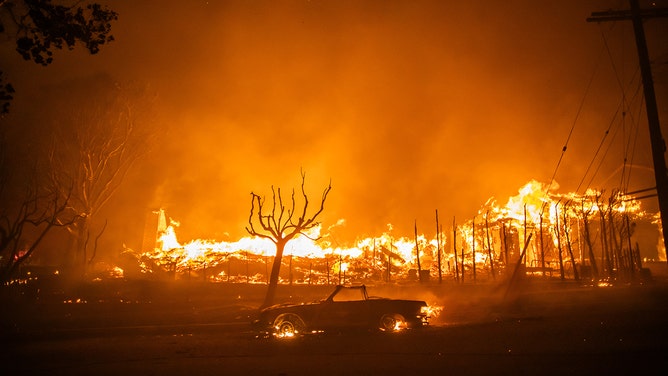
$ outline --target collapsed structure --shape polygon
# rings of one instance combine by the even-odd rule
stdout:
[[[391,236],[390,231],[378,236],[359,240],[352,247],[334,247],[318,226],[307,236],[298,236],[287,244],[280,275],[281,283],[320,284],[400,282],[414,280],[448,280],[460,282],[494,280],[517,272],[548,277],[592,281],[629,281],[647,277],[639,244],[634,235],[639,228],[649,226],[660,230],[659,215],[644,212],[638,200],[621,192],[612,192],[606,196],[601,192],[589,190],[584,194],[557,194],[540,182],[530,181],[502,207],[493,198],[483,205],[476,216],[462,223],[453,222],[448,230],[443,230],[432,239],[418,234],[413,238]],[[194,240],[181,245],[176,236],[177,222],[169,219],[163,209],[152,213],[146,232],[143,251],[137,257],[141,273],[160,278],[196,278],[217,282],[266,283],[275,250],[274,244],[267,239],[246,237],[234,242],[219,242],[208,240]],[[665,261],[665,251],[657,240],[657,258]]]

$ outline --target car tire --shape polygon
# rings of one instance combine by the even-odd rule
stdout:
[[[391,314],[383,314],[379,321],[379,330],[386,332],[394,332],[400,330],[405,327],[405,321],[403,316],[399,314],[393,313]]]
[[[306,326],[303,320],[299,315],[292,313],[280,314],[274,321],[274,325],[273,326],[276,336],[280,338],[291,338],[304,333],[306,329]]]

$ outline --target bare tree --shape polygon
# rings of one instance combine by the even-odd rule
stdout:
[[[56,135],[50,159],[52,169],[57,173],[59,182],[72,181],[74,189],[71,202],[78,214],[78,219],[67,228],[73,236],[74,265],[81,267],[84,275],[88,264],[92,263],[97,253],[97,242],[107,226],[106,220],[99,217],[100,211],[118,190],[134,163],[149,150],[150,129],[146,125],[147,120],[138,120],[137,97],[145,94],[129,93],[129,89],[115,85],[108,92],[91,105],[81,107],[65,117],[68,126],[60,128]]]
[[[69,205],[72,192],[71,185],[64,191],[51,180],[40,182],[37,178],[38,174],[33,174],[21,189],[10,189],[10,179],[4,168],[0,177],[0,197],[4,203],[0,211],[0,282],[5,282],[11,279],[16,273],[20,265],[30,258],[47,234],[55,227],[67,226],[75,222],[78,217]]]
[[[266,202],[263,197],[251,192],[251,205],[249,221],[246,231],[251,235],[271,240],[276,245],[276,255],[273,262],[266,296],[261,308],[272,305],[275,297],[284,248],[289,241],[299,234],[305,235],[304,232],[317,226],[316,218],[323,212],[326,199],[331,189],[331,181],[323,192],[319,208],[309,218],[307,213],[309,202],[305,189],[305,173],[301,170],[301,192],[303,200],[301,210],[298,212],[295,190],[292,189],[290,206],[286,207],[280,188],[271,187],[272,193],[272,200],[270,208],[265,206]]]
[[[592,215],[593,207],[590,203],[588,207],[585,206],[586,202],[590,201],[586,197],[582,197],[581,202],[581,208],[580,212],[581,218],[583,225],[583,236],[588,253],[592,275],[593,281],[599,281],[599,272],[594,251],[591,230],[591,225],[590,218]]]

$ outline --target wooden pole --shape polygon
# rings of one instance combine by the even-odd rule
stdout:
[[[630,11],[608,11],[592,13],[592,17],[586,19],[590,22],[628,20],[632,21],[642,80],[645,100],[646,112],[648,123],[657,195],[661,220],[664,248],[668,250],[668,173],[665,160],[666,145],[661,133],[661,129],[648,48],[643,25],[643,19],[651,17],[668,17],[668,8],[657,8],[646,10],[640,8],[638,0],[630,0]]]
[[[290,286],[293,284],[293,280],[292,263],[293,256],[291,253],[289,260],[289,276],[288,274],[289,280],[289,284]]]
[[[441,256],[441,243],[440,238],[441,232],[439,226],[439,222],[438,209],[435,210],[436,218],[436,229],[437,251],[437,256],[438,278],[438,283],[441,284],[442,282],[442,270],[441,261],[442,263]]]
[[[387,261],[387,281],[388,283],[391,282],[391,256],[392,255],[388,254]],[[392,250],[392,246],[391,245],[390,250]]]
[[[459,264],[458,260],[457,239],[456,217],[453,216],[453,241],[452,239],[453,250],[455,261],[455,281],[459,283]]]
[[[545,277],[546,276],[545,257],[544,242],[543,229],[543,209],[546,205],[544,203],[542,208],[541,208],[539,220],[539,230],[540,246],[541,268],[543,277]]]
[[[339,266],[338,279],[338,283],[340,286],[342,279],[341,281],[342,273],[342,256],[340,253],[339,258]]]
[[[490,261],[490,266],[492,278],[494,281],[495,279],[494,262],[493,258],[493,254],[489,231],[489,223],[488,221],[489,211],[487,211],[485,217],[486,234],[488,253],[488,257]]]
[[[475,215],[472,221],[472,265],[473,281],[475,284],[476,280],[476,263],[475,234]]]
[[[560,232],[559,225],[559,217],[558,204],[559,203],[555,204],[555,223],[557,239],[558,256],[560,271],[560,276],[561,280],[565,280],[565,274],[563,262],[562,251]]]
[[[523,209],[524,218],[523,225],[523,231],[524,229],[523,238],[523,242],[524,244],[528,244],[527,241],[527,213],[526,204],[524,204]],[[524,265],[526,265],[526,259],[525,257]]]
[[[421,266],[420,259],[420,252],[418,238],[417,227],[417,223],[415,219],[414,231],[415,229],[415,234],[416,254],[418,278],[419,282],[421,283],[423,282]]]
[[[599,200],[600,196],[597,195],[597,199],[596,200],[599,207],[599,215],[601,226],[601,234],[602,256],[602,261],[604,268],[607,273],[608,277],[613,277],[613,270],[612,263],[611,259],[609,255],[608,242],[608,234],[606,224],[606,217],[605,212],[602,208],[602,204],[600,204]]]
[[[508,236],[505,224],[506,223],[502,223],[503,249],[504,247],[504,259],[506,268],[507,268],[509,264],[508,249],[508,243],[507,236]]]
[[[461,252],[461,283],[463,284],[465,280],[465,260],[464,245],[462,245]]]

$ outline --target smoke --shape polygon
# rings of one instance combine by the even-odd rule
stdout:
[[[445,218],[469,219],[492,196],[503,202],[531,179],[549,182],[585,94],[592,72],[599,69],[556,179],[565,190],[576,188],[621,96],[609,62],[597,66],[602,50],[601,27],[584,21],[590,12],[619,6],[607,1],[541,3],[522,1],[498,3],[483,1],[457,3],[438,1],[385,2],[381,1],[195,1],[117,1],[109,3],[121,15],[113,33],[117,39],[94,58],[77,53],[58,55],[54,65],[35,74],[35,66],[24,69],[34,78],[20,81],[26,87],[101,71],[122,79],[146,81],[159,93],[156,121],[162,141],[148,159],[137,165],[109,214],[123,222],[141,223],[147,211],[161,207],[183,224],[179,229],[181,238],[237,238],[243,235],[250,207],[250,191],[270,196],[272,186],[299,193],[300,169],[306,172],[306,187],[312,207],[318,206],[322,191],[331,181],[333,187],[321,219],[325,228],[345,219],[335,231],[342,242],[384,232],[390,222],[399,236],[410,234],[415,220],[421,232],[433,233],[435,208]],[[140,240],[143,226],[127,226],[119,235]],[[613,166],[605,171],[614,171],[624,160],[617,149]],[[644,155],[633,161],[640,165],[649,163]]]

